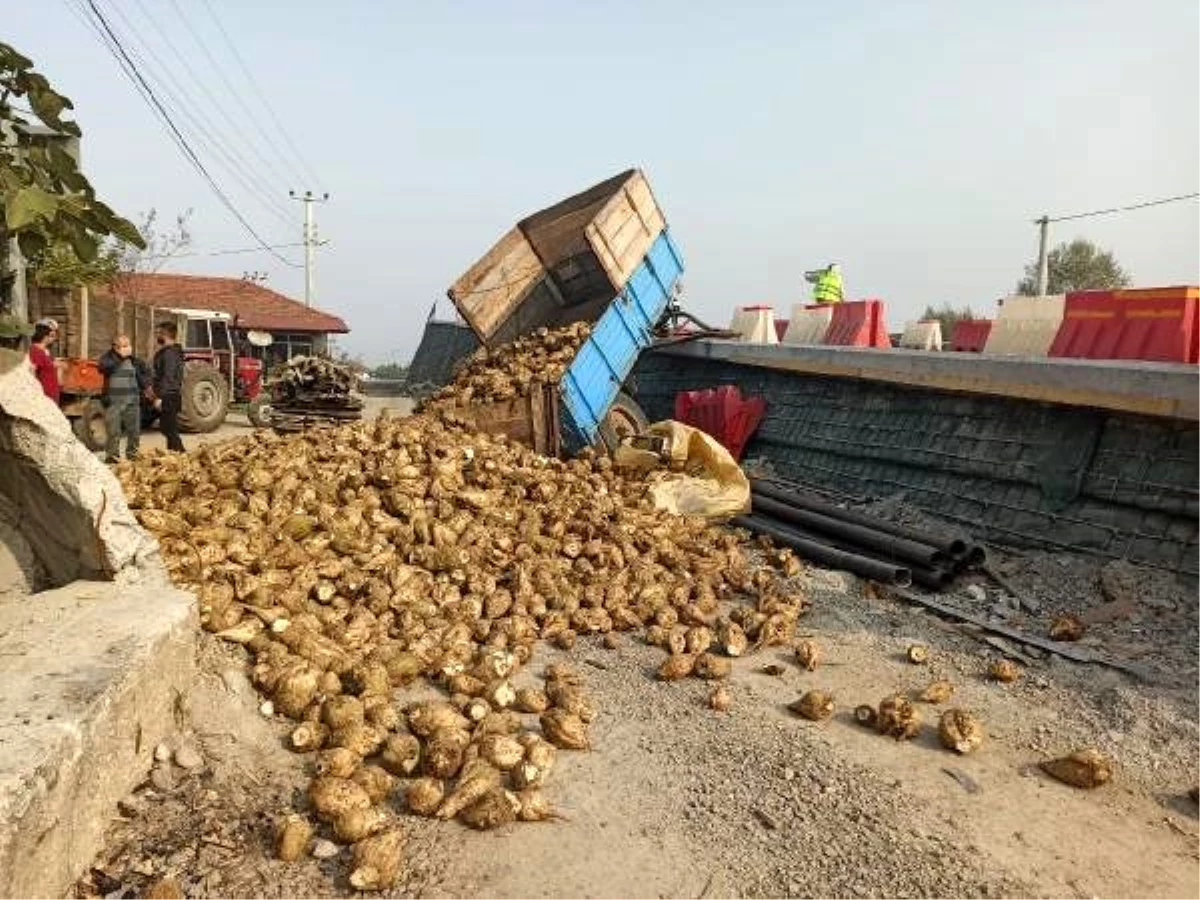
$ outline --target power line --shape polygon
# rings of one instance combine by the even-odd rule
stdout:
[[[300,247],[305,246],[304,242],[292,242],[288,243],[271,244],[268,248],[256,247],[225,249],[213,251],[194,251],[164,254],[151,254],[143,257],[147,259],[170,259],[190,257],[211,257],[264,252],[268,249],[273,250]]]
[[[1079,219],[1147,208],[1196,198],[1200,197],[1200,193],[1192,193],[1138,203],[1126,206],[1097,210],[1089,212],[1056,217],[1044,217],[1034,220],[1035,224],[1050,223]]]
[[[169,135],[186,159],[203,177],[219,200],[261,247],[281,262],[291,267],[300,267],[274,251],[246,219],[224,192],[187,141],[125,50],[106,19],[93,0],[78,0],[81,4],[85,3],[95,20],[103,29],[102,42],[117,61],[123,72],[167,128]]]
[[[265,108],[273,123],[304,172],[315,183],[320,184],[321,180],[315,173],[270,104],[231,38],[218,17],[209,0],[203,0],[205,7],[254,93]]]
[[[177,80],[171,71],[154,50],[150,42],[145,39],[115,3],[109,4],[125,24],[128,31],[147,52],[161,70],[161,76],[133,47],[127,48],[149,78],[157,83],[164,96],[172,101],[176,111],[192,123],[191,136],[217,157],[223,168],[264,209],[288,225],[294,224],[290,212],[272,191],[255,182],[252,164],[234,148],[228,147],[217,135],[219,130]],[[193,112],[191,105],[197,106]]]
[[[236,122],[227,110],[228,104],[222,102],[210,90],[207,83],[209,79],[198,73],[186,56],[171,38],[166,30],[153,15],[143,0],[134,0],[144,17],[177,60],[181,63],[185,72],[217,111],[236,136],[240,136],[245,129]],[[272,198],[281,197],[288,184],[293,183],[291,174],[280,171],[278,167],[261,152],[255,143],[241,139],[266,170],[279,181],[271,193]],[[281,200],[276,200],[279,204],[278,211],[287,216],[290,222],[290,212]],[[110,0],[111,4],[120,12],[115,0]],[[153,50],[143,41],[147,48],[153,55]],[[165,69],[169,68],[160,61],[159,64]]]
[[[178,0],[171,0],[171,3],[184,26],[205,55],[231,94],[247,115],[257,132],[276,154],[282,155],[277,146],[263,127],[259,117],[249,108],[242,95],[232,83],[221,65],[200,36],[197,30],[193,28]]]

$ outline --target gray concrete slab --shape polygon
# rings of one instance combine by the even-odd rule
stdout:
[[[98,851],[118,800],[130,792],[147,772],[155,746],[175,729],[172,712],[176,700],[194,678],[195,614],[192,596],[149,578],[141,583],[75,582],[62,588],[0,602],[0,897],[62,897]]]
[[[985,394],[1195,421],[1200,419],[1200,371],[1197,366],[1165,363],[983,356],[978,354],[814,346],[762,345],[722,340],[701,340],[664,348],[656,352],[795,372],[880,381],[948,391]]]

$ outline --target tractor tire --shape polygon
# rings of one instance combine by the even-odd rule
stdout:
[[[261,394],[247,404],[246,414],[252,426],[256,428],[270,427],[272,423],[273,404],[270,397]]]
[[[645,413],[633,398],[622,390],[617,395],[599,428],[599,437],[598,448],[611,454],[619,445],[622,438],[642,433],[646,430],[649,424]]]
[[[185,368],[182,391],[179,421],[181,431],[189,433],[207,433],[216,430],[225,420],[229,403],[229,385],[219,370],[209,364],[201,362],[188,362]]]
[[[87,449],[94,452],[105,449],[107,431],[104,406],[98,399],[90,399],[84,405],[80,415],[72,419],[72,429],[76,436]]]

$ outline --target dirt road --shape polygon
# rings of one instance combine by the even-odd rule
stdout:
[[[188,448],[243,437],[253,433],[254,429],[242,412],[230,412],[225,422],[215,431],[203,434],[183,434],[184,445]],[[412,409],[412,401],[404,397],[368,397],[364,411],[364,418],[373,418],[385,409],[395,415],[408,415]],[[165,449],[165,440],[156,427],[143,432],[141,436],[141,446],[145,449]]]
[[[800,627],[824,648],[825,663],[806,673],[782,650],[738,660],[731,683],[734,707],[722,715],[706,708],[707,686],[699,682],[659,683],[652,676],[663,654],[626,635],[614,651],[588,639],[567,654],[543,649],[517,682],[530,684],[548,659],[567,659],[584,675],[599,707],[592,752],[564,754],[547,790],[562,819],[475,834],[458,825],[405,817],[407,869],[395,896],[1095,896],[1197,896],[1197,813],[1186,792],[1198,781],[1195,677],[1147,684],[1107,669],[1055,659],[1033,660],[1019,683],[1002,686],[983,677],[994,650],[960,628],[884,597],[845,576],[815,571],[805,585],[814,605]],[[201,776],[176,773],[175,784],[130,798],[96,867],[111,878],[101,886],[139,889],[163,874],[177,878],[188,896],[324,896],[345,893],[348,852],[289,865],[271,858],[273,822],[301,802],[306,761],[282,749],[283,724],[262,718],[238,651],[203,635],[200,646],[205,675],[182,706],[181,739],[197,740],[207,763]],[[849,711],[892,692],[919,690],[937,676],[958,686],[952,703],[973,709],[988,726],[982,749],[964,758],[942,750],[933,732],[938,708],[923,706],[926,727],[919,739],[901,744],[855,725]],[[1095,791],[1077,790],[1046,778],[1035,763],[1083,746],[1097,746],[1117,762],[1115,781]],[[785,705],[813,686],[833,692],[838,712],[824,724],[805,722],[788,713]],[[912,640],[929,645],[931,662],[918,668],[903,653]],[[779,678],[759,671],[770,662],[784,667]]]

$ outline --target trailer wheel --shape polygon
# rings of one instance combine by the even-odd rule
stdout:
[[[90,399],[84,404],[80,415],[72,419],[72,428],[76,436],[87,449],[94,452],[105,449],[107,435],[107,431],[104,406],[97,399]]]
[[[179,423],[182,431],[193,433],[206,433],[216,430],[225,419],[229,401],[229,386],[220,371],[207,363],[191,362],[186,365],[183,380]]]
[[[273,409],[271,399],[264,394],[261,394],[247,404],[246,414],[252,426],[256,428],[271,427]]]
[[[649,424],[645,413],[632,397],[622,391],[618,393],[599,429],[601,443],[610,453],[614,451],[623,438],[639,434],[645,431]]]

